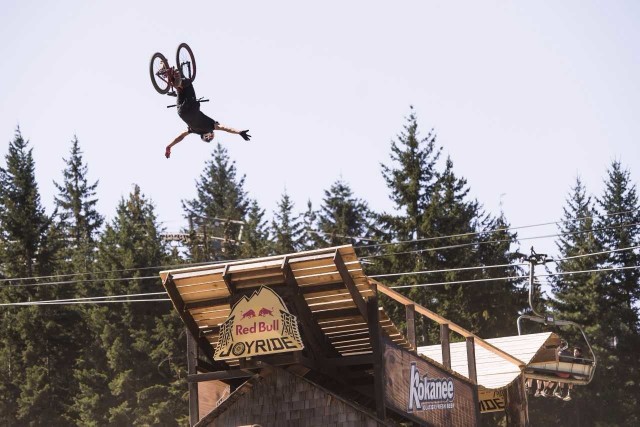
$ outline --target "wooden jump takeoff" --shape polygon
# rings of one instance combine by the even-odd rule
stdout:
[[[553,363],[553,354],[549,349],[559,344],[559,336],[549,333],[482,339],[382,284],[366,276],[352,246],[348,245],[324,249],[264,258],[163,271],[160,276],[177,312],[186,326],[190,426],[322,426],[327,425],[366,426],[422,425],[429,426],[478,426],[483,413],[505,411],[509,425],[528,426],[527,399],[524,382],[534,372],[528,367]],[[418,314],[440,325],[440,342],[417,348],[415,323]],[[380,293],[406,308],[406,334],[402,333],[379,305]]]

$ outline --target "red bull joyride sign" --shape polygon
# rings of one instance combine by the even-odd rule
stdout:
[[[214,354],[214,360],[223,360],[302,350],[304,347],[300,336],[296,317],[290,314],[280,296],[271,289],[262,285],[259,290],[255,291],[249,299],[245,296],[234,305],[228,318],[220,327],[220,336]]]

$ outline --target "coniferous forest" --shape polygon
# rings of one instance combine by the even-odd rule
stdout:
[[[187,237],[177,246],[164,239],[153,200],[137,186],[107,213],[96,210],[101,186],[83,157],[82,140],[73,136],[64,159],[65,167],[55,179],[55,211],[46,212],[38,189],[31,143],[18,128],[0,162],[0,424],[7,426],[187,425],[186,331],[165,294],[157,272],[180,265],[251,258],[352,243],[368,275],[397,288],[412,299],[483,338],[517,335],[516,318],[530,311],[527,298],[527,271],[520,260],[530,245],[518,241],[518,232],[501,212],[486,212],[481,201],[470,198],[470,183],[456,170],[454,159],[445,156],[434,131],[422,133],[412,108],[379,167],[394,210],[377,213],[340,178],[327,187],[322,198],[298,207],[284,190],[274,212],[267,212],[245,189],[244,177],[223,145],[216,145],[198,180],[194,199],[182,201]],[[531,425],[600,426],[640,426],[640,304],[640,210],[637,189],[627,168],[616,160],[602,173],[605,186],[602,194],[593,194],[578,178],[567,188],[563,216],[557,222],[555,275],[547,276],[551,291],[537,295],[543,310],[583,325],[598,359],[598,368],[592,384],[574,389],[572,401],[529,397]],[[439,330],[433,322],[417,322],[418,345],[439,343]],[[382,298],[386,310],[400,327],[404,326],[404,309]],[[482,416],[483,425],[506,425],[502,416]],[[558,331],[570,342],[580,341],[578,334]]]

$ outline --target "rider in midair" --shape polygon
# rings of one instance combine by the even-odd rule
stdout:
[[[245,141],[249,141],[251,137],[248,130],[239,131],[229,127],[224,126],[200,111],[200,103],[196,97],[191,79],[182,78],[179,71],[175,70],[169,83],[177,90],[177,105],[178,115],[188,126],[187,130],[178,135],[166,148],[165,157],[169,158],[171,154],[171,148],[180,142],[188,135],[192,133],[200,135],[201,139],[206,142],[210,142],[214,137],[214,131],[219,130],[234,134],[239,134]]]

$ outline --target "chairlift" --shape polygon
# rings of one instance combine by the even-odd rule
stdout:
[[[575,322],[555,318],[552,314],[547,313],[541,314],[536,311],[533,304],[534,270],[536,264],[552,261],[544,254],[537,254],[532,250],[532,255],[526,258],[530,265],[529,274],[529,286],[528,301],[533,315],[522,315],[517,318],[518,335],[522,335],[521,323],[523,319],[544,325],[563,328],[570,327],[580,331],[589,353],[589,357],[561,354],[557,351],[562,341],[558,335],[552,334],[544,347],[524,369],[525,378],[579,385],[587,385],[592,381],[597,363],[596,357],[583,328]]]

